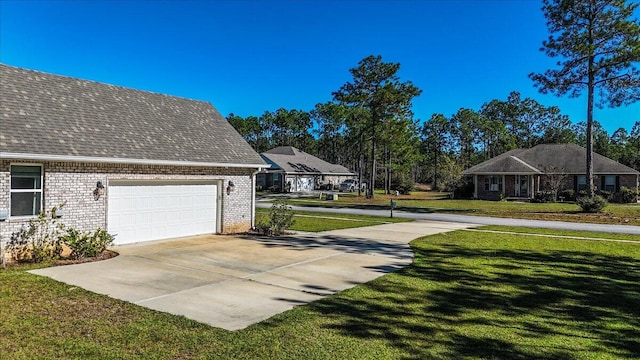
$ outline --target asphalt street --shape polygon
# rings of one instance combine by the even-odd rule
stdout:
[[[640,236],[640,226],[578,223],[559,221],[535,220],[505,218],[439,213],[417,213],[394,210],[392,215],[395,217],[422,220],[461,223],[471,223],[483,225],[519,226],[525,227],[567,230],[577,230],[610,233],[630,234]],[[390,216],[390,210],[357,209],[351,208],[325,207],[315,206],[311,207],[301,206],[291,206],[292,210],[303,211],[308,211],[347,214],[377,216],[386,217]],[[257,201],[256,206],[262,208],[269,208],[271,203]]]

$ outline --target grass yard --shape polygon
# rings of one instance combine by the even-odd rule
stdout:
[[[377,193],[375,199],[367,199],[363,196],[358,197],[357,194],[340,194],[338,200],[330,202],[326,201],[320,201],[314,198],[288,200],[291,205],[346,207],[389,210],[390,199],[397,200],[397,210],[422,213],[447,213],[471,215],[512,218],[594,223],[640,225],[640,204],[609,204],[602,213],[596,214],[580,213],[578,205],[571,203],[536,203],[472,200],[449,200],[444,193],[415,191],[409,195],[394,196]]]
[[[109,359],[467,359],[625,359],[640,357],[640,244],[534,237],[523,235],[457,231],[414,240],[412,244],[415,254],[414,264],[397,272],[307,305],[298,307],[241,331],[231,332],[203,325],[187,319],[146,309],[27,273],[23,267],[0,270],[0,359],[67,359],[78,358]],[[602,237],[603,234],[581,232],[581,236]],[[514,230],[491,226],[492,230]]]
[[[388,223],[407,222],[413,220],[398,218],[389,218],[370,216],[342,214],[331,214],[319,212],[296,211],[294,215],[295,224],[289,230],[300,231],[318,232],[332,230],[352,228],[377,225]],[[269,209],[256,208],[256,222],[264,221],[268,220]]]

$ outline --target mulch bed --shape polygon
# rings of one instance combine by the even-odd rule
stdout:
[[[105,260],[115,257],[120,254],[116,252],[111,250],[106,250],[101,253],[95,257],[78,259],[63,259],[57,260],[54,264],[54,266],[58,266],[76,264]]]

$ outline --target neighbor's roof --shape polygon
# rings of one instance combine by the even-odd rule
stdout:
[[[24,69],[0,64],[0,158],[20,159],[184,165],[247,167],[265,166],[264,161],[221,115],[212,105],[206,102],[192,100]]]
[[[576,144],[541,144],[529,149],[515,149],[476,165],[464,171],[464,175],[483,174],[541,174],[545,173],[586,174],[586,149]],[[594,152],[593,160],[595,174],[638,174],[640,172]]]
[[[286,173],[309,174],[334,175],[356,175],[343,166],[329,163],[321,159],[290,146],[281,146],[267,151],[261,154],[264,159],[270,164],[272,164],[272,169],[280,169]]]

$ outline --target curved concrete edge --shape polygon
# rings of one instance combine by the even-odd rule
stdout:
[[[116,247],[121,256],[103,261],[35,270],[30,273],[44,276],[91,291],[134,303],[148,308],[186,317],[212,326],[230,330],[238,330],[269,318],[279,313],[369,281],[409,265],[414,257],[408,242],[422,236],[476,226],[472,224],[418,221],[409,223],[398,223],[317,233],[301,233],[291,236],[274,238],[209,235]]]

